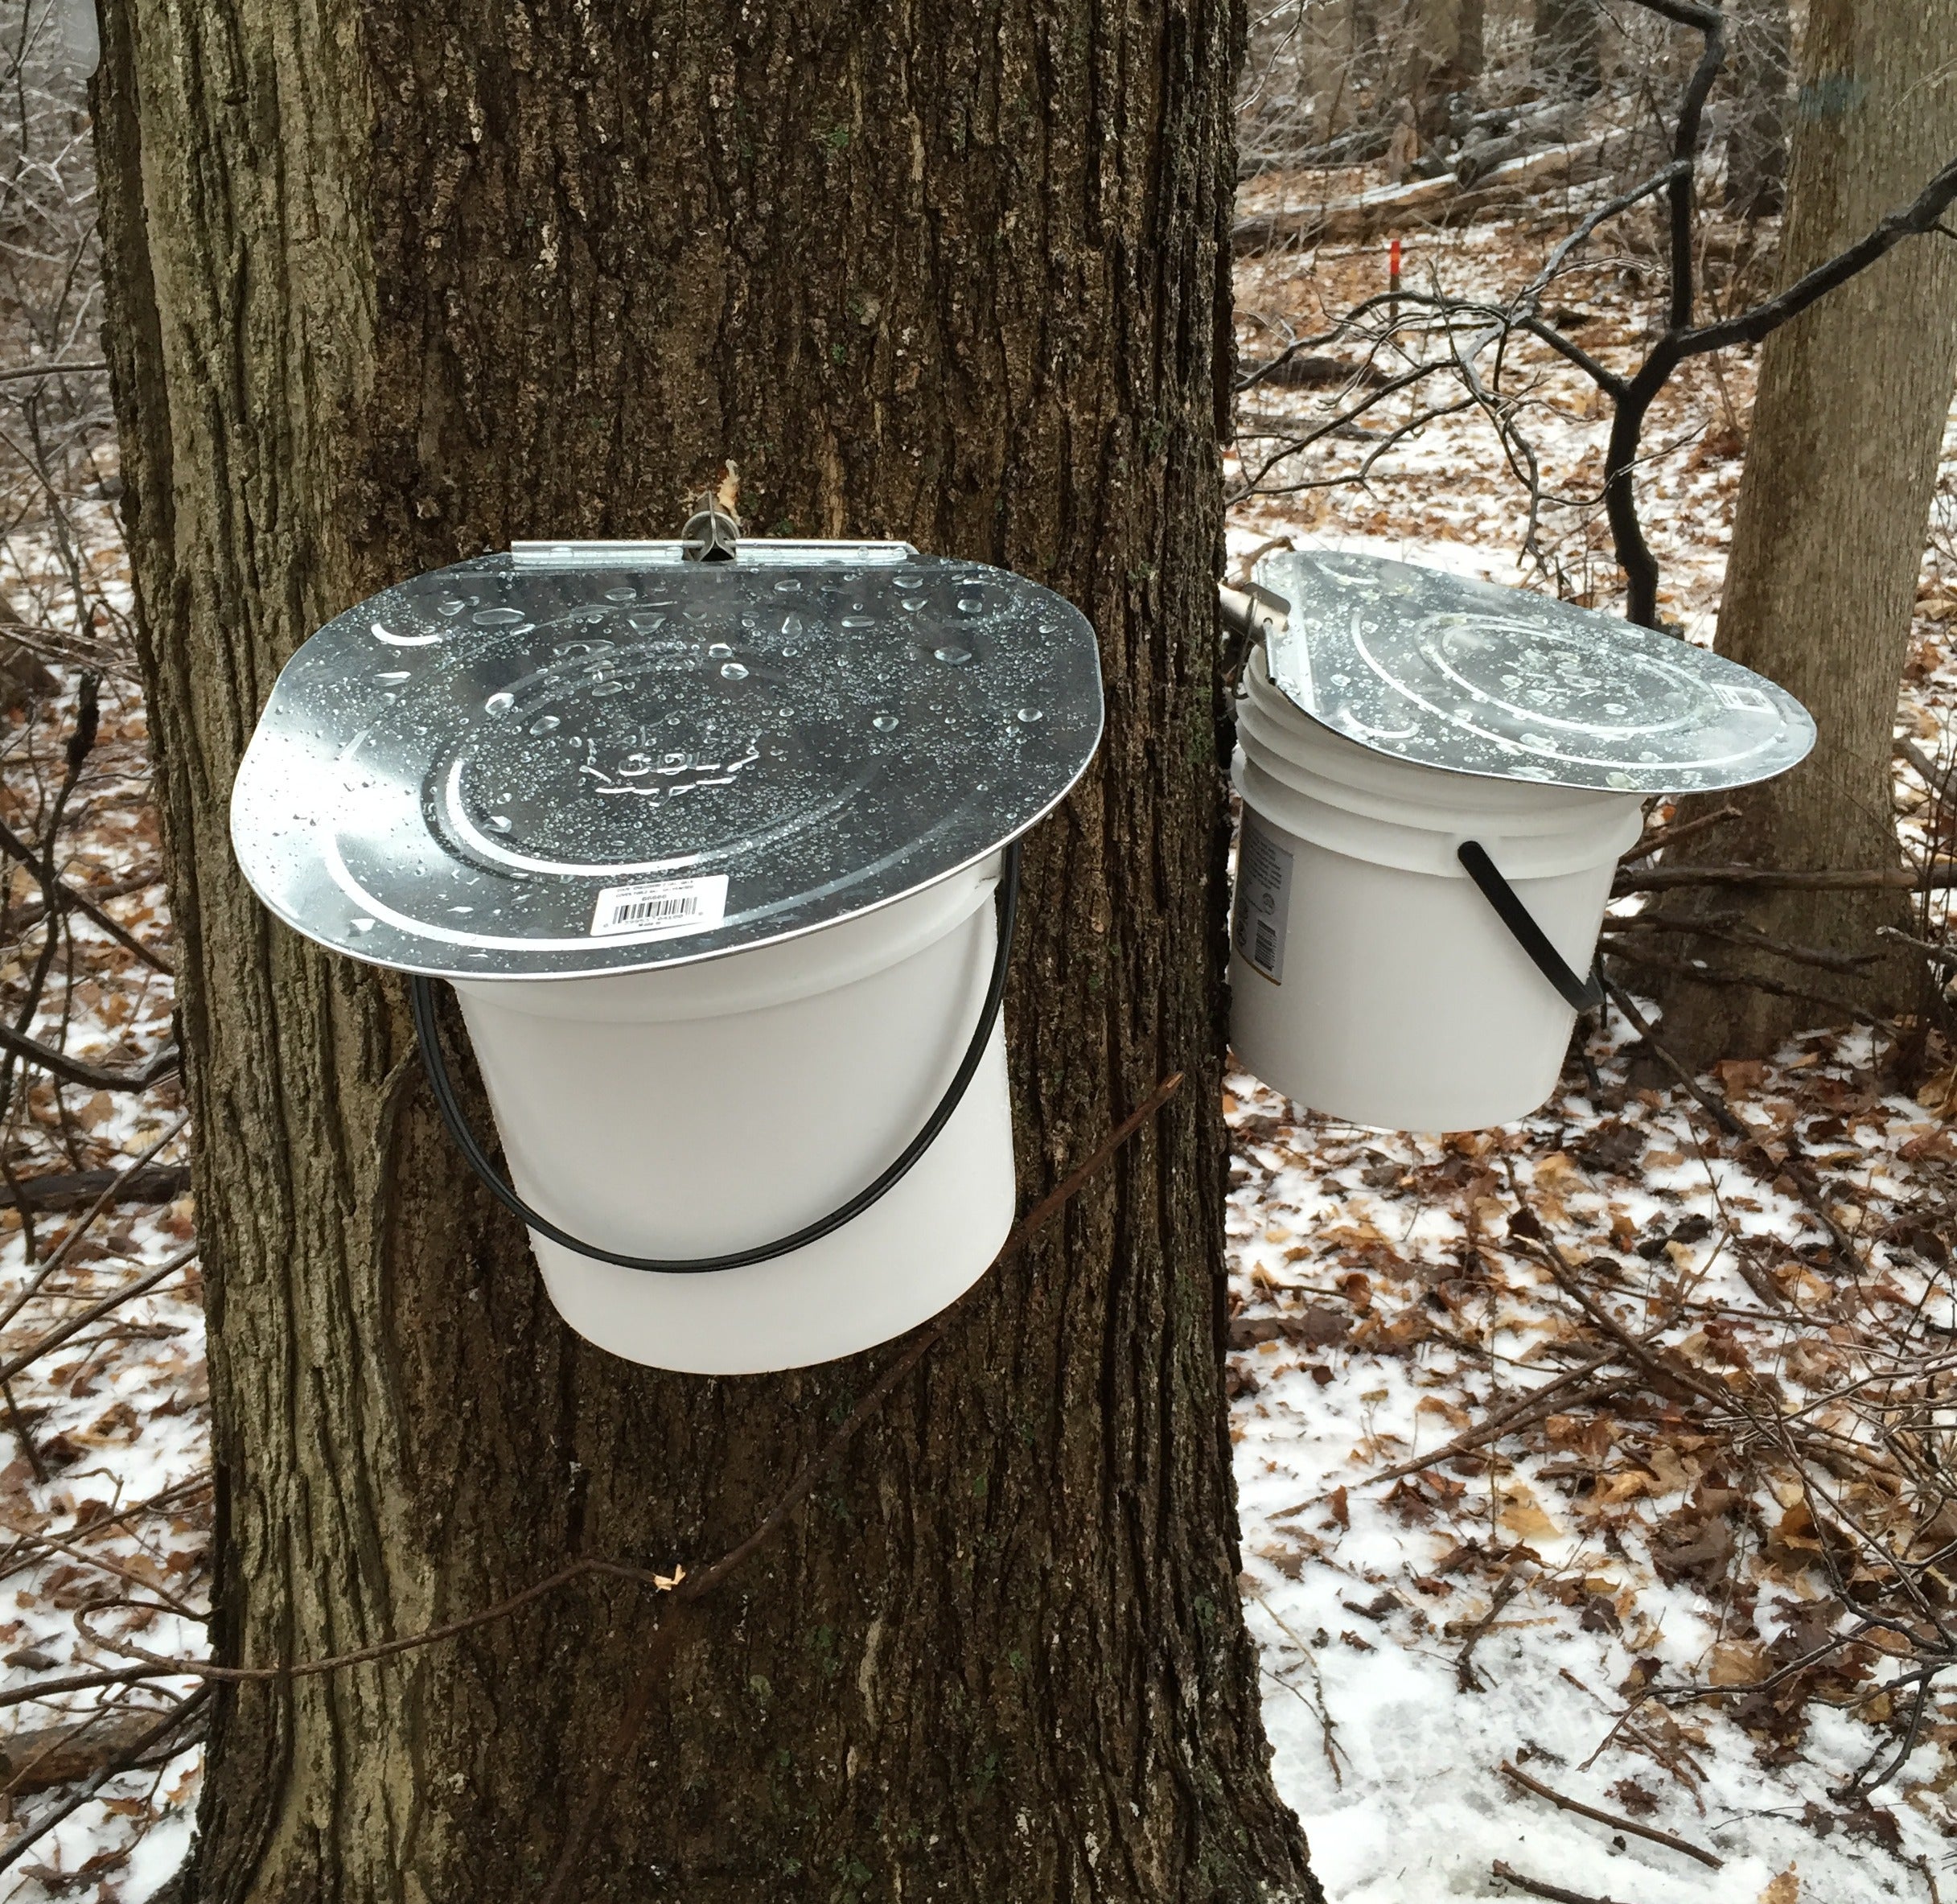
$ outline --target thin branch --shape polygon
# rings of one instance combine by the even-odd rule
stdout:
[[[1762,1138],[1734,1113],[1725,1101],[1697,1079],[1659,1039],[1630,995],[1607,976],[1604,981],[1605,991],[1648,1048],[1718,1128],[1756,1153],[1777,1174],[1783,1173],[1800,1189],[1808,1208],[1824,1228],[1844,1263],[1858,1261],[1854,1243],[1832,1216],[1819,1186],[1805,1162],[1791,1154],[1777,1160],[1767,1149]]]
[[[27,866],[39,877],[47,896],[42,917],[64,907],[80,912],[143,961],[163,974],[175,976],[174,962],[148,947],[97,903],[61,879],[52,871],[51,848],[47,864],[3,822],[0,821],[0,850]],[[160,883],[160,878],[146,880],[145,885]]]
[[[102,1316],[149,1292],[197,1257],[200,1249],[194,1243],[123,1287],[107,1295],[51,1330],[40,1339],[0,1363],[0,1382],[6,1381],[43,1355],[67,1342]]]
[[[98,1218],[116,1199],[122,1186],[151,1162],[158,1154],[183,1132],[189,1119],[186,1112],[122,1171],[114,1174],[91,1206],[0,1313],[0,1331],[4,1330],[56,1271],[68,1259]]]
[[[1739,344],[1758,343],[1831,291],[1869,266],[1907,237],[1925,235],[1936,228],[1943,213],[1957,201],[1957,158],[1941,169],[1910,205],[1889,213],[1862,240],[1807,273],[1781,293],[1749,311],[1689,331],[1679,341],[1684,355],[1696,356]]]
[[[164,1047],[135,1071],[121,1072],[94,1065],[27,1037],[0,1022],[0,1049],[64,1081],[87,1088],[116,1092],[146,1091],[178,1071],[181,1056],[175,1044]]]
[[[210,1699],[212,1689],[207,1686],[195,1688],[158,1721],[112,1758],[87,1785],[0,1852],[0,1871],[14,1864],[30,1848],[81,1807],[93,1800],[112,1779],[137,1764],[147,1753],[180,1731],[186,1721],[195,1716]]]
[[[1524,1876],[1503,1861],[1495,1860],[1491,1866],[1493,1877],[1528,1894],[1550,1901],[1550,1904],[1615,1904],[1614,1899],[1577,1892],[1554,1884]],[[1639,0],[1639,3],[1649,3],[1649,0]]]
[[[1631,1834],[1679,1852],[1715,1870],[1723,1868],[1724,1860],[1713,1853],[1667,1832],[1614,1815],[1558,1792],[1504,1759],[1499,1768],[1503,1774],[1515,1783],[1561,1808],[1584,1816],[1619,1832]]]
[[[0,385],[71,373],[80,374],[105,372],[110,368],[106,361],[84,361],[50,364],[0,372]]]
[[[1957,886],[1957,862],[1943,861],[1922,872],[1903,869],[1860,871],[1761,868],[1734,865],[1661,868],[1640,873],[1619,874],[1614,885],[1613,896],[1694,886],[1724,886],[1762,890],[1936,890]]]

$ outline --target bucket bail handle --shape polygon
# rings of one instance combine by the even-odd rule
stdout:
[[[411,1014],[421,1059],[443,1125],[475,1174],[493,1195],[531,1230],[586,1258],[635,1271],[661,1274],[713,1273],[761,1264],[791,1253],[840,1229],[876,1203],[902,1178],[933,1144],[961,1103],[978,1069],[1003,1004],[1019,892],[1021,841],[1005,845],[997,894],[997,947],[987,992],[969,1046],[941,1100],[908,1146],[873,1182],[826,1215],[772,1243],[711,1257],[668,1260],[636,1256],[593,1245],[569,1234],[529,1206],[487,1156],[466,1120],[443,1056],[437,1021],[434,983],[424,973],[409,975]]]
[[[1481,844],[1471,839],[1461,842],[1456,857],[1519,946],[1567,1003],[1579,1014],[1595,1010],[1601,1005],[1605,996],[1601,979],[1594,971],[1587,977],[1579,976],[1567,963]]]

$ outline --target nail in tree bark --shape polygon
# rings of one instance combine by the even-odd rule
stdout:
[[[980,1287],[963,1318],[769,1548],[684,1623],[668,1672],[641,1676],[661,1604],[627,1584],[589,1582],[454,1642],[329,1676],[220,1696],[191,1893],[199,1900],[853,1898],[1318,1900],[1300,1833],[1269,1782],[1253,1650],[1242,1622],[1221,1363],[1223,800],[1214,579],[1219,565],[1236,10],[1202,0],[1001,0],[908,11],[776,0],[242,7],[212,0],[104,0],[106,57],[95,94],[129,511],[179,928],[210,1318],[219,1495],[217,1652],[255,1663],[339,1652],[488,1606],[582,1554],[697,1564],[729,1548],[876,1376],[877,1355],[780,1378],[694,1380],[606,1359],[557,1322],[516,1227],[467,1182],[432,1117],[397,982],[316,952],[254,905],[229,859],[224,804],[236,761],[278,666],[313,627],[389,580],[520,537],[660,536],[730,455],[753,531],[893,537],[1016,567],[1078,601],[1103,637],[1110,724],[1098,769],[1032,844],[1010,1016],[1024,1192],[1053,1183],[1169,1071],[1191,1080],[1053,1236]],[[778,1142],[766,1104],[701,1104],[762,1172]]]
[[[1821,738],[1811,759],[1781,779],[1732,796],[1745,817],[1692,853],[1701,861],[1832,870],[1894,868],[1901,864],[1892,816],[1891,734],[1942,438],[1957,376],[1957,247],[1934,236],[1897,248],[1766,341],[1716,633],[1719,650],[1782,683],[1815,713]],[[1933,82],[1957,41],[1957,0],[1915,0],[1908,6],[1867,8],[1852,0],[1816,0],[1808,21],[1793,145],[1783,280],[1819,263],[1913,195],[1957,150],[1957,87]],[[1673,977],[1664,1019],[1667,1043],[1698,1058],[1763,1054],[1801,1026],[1846,1022],[1848,1005],[1888,1013],[1910,1005],[1915,981],[1910,960],[1882,957],[1857,976],[1803,966],[1706,939],[1691,947],[1721,977],[1756,972],[1803,997]],[[1752,893],[1716,887],[1691,903],[1695,911],[1739,912],[1741,923],[1796,946],[1856,954],[1879,951],[1878,925],[1905,923],[1900,894],[1817,891]]]

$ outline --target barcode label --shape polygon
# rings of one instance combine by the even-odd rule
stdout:
[[[713,930],[722,923],[725,914],[729,876],[720,874],[686,879],[641,882],[602,889],[598,895],[590,931],[592,937],[627,934],[648,939],[681,936]]]
[[[1772,704],[1770,699],[1762,690],[1745,685],[1713,682],[1712,688],[1713,695],[1727,708],[1736,710],[1756,711],[1770,709]]]
[[[1253,969],[1274,983],[1281,984],[1288,923],[1293,856],[1265,832],[1253,809],[1245,804],[1240,841],[1232,935],[1239,954]]]

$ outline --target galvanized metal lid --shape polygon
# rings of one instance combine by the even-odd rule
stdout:
[[[1281,552],[1258,564],[1257,582],[1289,602],[1288,619],[1267,636],[1268,671],[1280,690],[1305,713],[1375,751],[1447,771],[1564,786],[1651,793],[1705,791],[1763,780],[1795,766],[1812,748],[1816,732],[1808,713],[1785,690],[1734,663],[1675,637],[1536,595],[1386,559],[1330,552]]]
[[[380,965],[445,977],[569,977],[690,962],[801,934],[901,898],[991,853],[1049,812],[1081,775],[1098,744],[1104,713],[1096,642],[1086,619],[1060,597],[1009,572],[889,544],[748,541],[731,561],[686,561],[681,543],[532,544],[415,578],[341,615],[307,641],[280,676],[240,768],[231,804],[233,845],[248,880],[275,915],[319,943]]]

